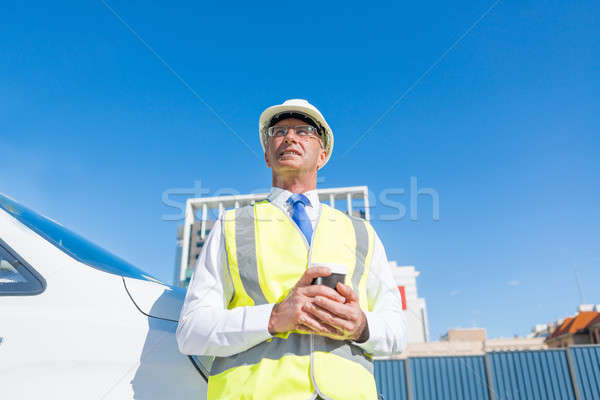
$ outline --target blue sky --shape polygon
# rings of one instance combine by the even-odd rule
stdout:
[[[59,221],[165,281],[172,282],[177,221],[163,221],[174,210],[161,202],[164,191],[175,188],[193,188],[196,180],[212,194],[226,187],[242,193],[270,187],[270,171],[265,166],[257,136],[258,117],[264,108],[290,98],[306,98],[321,109],[335,132],[333,157],[320,174],[320,187],[368,185],[375,202],[372,219],[390,258],[402,265],[415,265],[419,272],[419,294],[427,300],[431,338],[437,340],[449,327],[486,327],[490,337],[526,334],[532,326],[574,313],[580,301],[573,265],[577,265],[587,303],[600,303],[600,191],[598,154],[600,149],[600,3],[593,1],[485,1],[420,3],[366,2],[158,3],[115,1],[105,2],[137,33],[137,37],[101,2],[4,4],[0,27],[0,146],[3,162],[0,171],[0,191]],[[381,220],[390,210],[377,201],[385,190],[405,189],[405,194],[388,196],[409,209],[410,177],[416,177],[419,188],[433,188],[439,195],[439,221],[433,221],[431,198],[419,197],[419,219]],[[353,144],[387,111],[386,115],[357,145]]]

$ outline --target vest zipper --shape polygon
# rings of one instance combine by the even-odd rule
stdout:
[[[319,388],[314,377],[314,345],[315,335],[310,333],[310,370],[311,380],[314,387],[319,397],[328,400],[330,399],[322,393]],[[318,228],[320,222],[322,217],[322,205],[320,205],[317,222],[311,236],[311,241],[309,246],[304,236],[299,228],[298,229],[302,236],[305,240],[308,246],[309,251],[308,258],[307,269],[310,268],[312,259],[312,251],[314,242],[314,238]],[[292,220],[293,224],[296,225],[294,221]]]
[[[312,250],[314,242],[314,238],[321,220],[322,216],[323,205],[319,203],[319,208],[317,220],[311,236],[311,240],[310,245],[305,236],[295,222],[291,218],[286,211],[281,208],[277,205],[270,203],[281,210],[291,223],[296,229],[304,241],[307,247],[308,251],[308,257],[307,270],[311,264]],[[309,334],[310,338],[310,374],[312,383],[315,388],[317,395],[327,400],[330,399],[322,393],[316,383],[314,376],[314,359],[313,355],[314,351],[314,334]]]

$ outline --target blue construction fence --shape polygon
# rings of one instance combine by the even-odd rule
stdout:
[[[410,357],[404,360],[379,360],[375,362],[375,374],[378,390],[385,400],[428,400],[432,399],[455,400],[529,400],[533,399],[548,400],[600,400],[600,345],[578,345],[565,348],[538,350],[490,352],[479,356],[456,356]]]

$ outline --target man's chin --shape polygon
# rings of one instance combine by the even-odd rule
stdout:
[[[299,159],[285,159],[283,160],[278,160],[278,169],[285,170],[299,170],[304,168],[303,164],[301,160]]]
[[[300,166],[304,163],[303,162],[302,158],[298,156],[283,156],[278,159],[278,163],[281,165],[288,165],[293,166],[291,165]]]

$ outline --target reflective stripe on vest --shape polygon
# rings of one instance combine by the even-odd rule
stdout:
[[[322,203],[321,212],[310,246],[296,225],[285,212],[266,200],[253,205],[227,211],[224,216],[223,226],[229,270],[234,288],[234,294],[228,306],[232,308],[279,302],[284,299],[310,264],[344,264],[348,270],[345,283],[352,286],[358,295],[361,308],[368,312],[366,282],[372,253],[374,233],[367,221],[349,216]],[[308,399],[315,393],[326,399],[377,399],[372,360],[360,347],[346,341],[339,341],[300,331],[293,331],[278,335],[247,350],[229,357],[216,357],[212,367],[208,390],[208,399]]]

